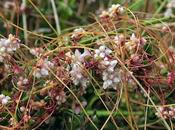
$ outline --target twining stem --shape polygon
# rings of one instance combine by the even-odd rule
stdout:
[[[47,19],[44,15],[39,9],[32,1],[33,0],[28,0],[30,3],[41,16],[44,20],[50,27],[54,32],[56,34],[58,34],[56,30],[55,29]]]
[[[86,115],[88,119],[94,127],[96,130],[98,130],[98,128],[94,122],[93,122],[86,111],[78,98],[74,92],[61,80],[48,66],[48,69],[59,82],[70,92],[77,101],[85,114]]]

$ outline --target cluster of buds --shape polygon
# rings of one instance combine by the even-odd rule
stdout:
[[[111,52],[112,54],[112,50],[111,50],[104,45],[103,45],[98,48],[100,49],[96,49],[95,52],[94,56],[97,60],[101,60],[99,61],[99,65],[98,68],[103,70],[102,74],[103,82],[104,80],[103,84],[103,88],[105,89],[111,87],[115,89],[116,89],[116,85],[120,82],[120,80],[118,72],[115,71],[115,67],[117,64],[117,60],[112,60],[110,57]]]
[[[35,56],[37,57],[41,55],[44,50],[41,48],[32,48],[31,50],[30,48],[30,53]]]
[[[11,98],[8,96],[3,95],[5,94],[1,94],[0,97],[0,101],[2,105],[6,105],[8,103]]]
[[[133,33],[130,38],[126,43],[125,41],[125,46],[127,50],[130,54],[134,53],[134,52],[137,48],[138,47],[142,46],[146,43],[146,39],[142,37],[140,38],[136,37],[134,33]]]
[[[169,17],[169,16],[173,16],[173,10],[175,7],[175,0],[170,0],[167,5],[167,8],[164,14],[164,16]]]
[[[156,114],[158,117],[163,117],[164,119],[175,119],[175,108],[172,107],[163,107],[163,106],[161,106],[158,109],[159,110],[159,113],[156,113]],[[161,113],[159,114],[159,113]],[[160,115],[161,114],[161,115]]]
[[[58,95],[56,96],[57,104],[59,105],[65,102],[66,100],[66,96],[64,91],[60,91]]]
[[[36,66],[36,70],[34,70],[33,76],[35,76],[37,78],[45,77],[49,75],[49,70],[47,69],[55,67],[54,66],[54,65],[50,60],[49,62],[47,58],[44,59],[40,59]]]
[[[47,81],[47,85],[49,85],[50,84],[52,88],[53,89],[48,90],[50,91],[46,91],[45,90],[41,93],[43,93],[42,96],[45,92],[45,94],[48,92],[48,95],[59,105],[65,102],[66,102],[66,94],[64,90],[64,87],[58,86],[57,85],[59,84],[56,84],[52,81]]]
[[[115,46],[120,46],[125,40],[125,38],[123,34],[118,34],[120,35],[116,35],[114,38],[114,43],[117,45]]]
[[[105,46],[103,45],[98,48],[100,49],[96,49],[95,52],[94,56],[96,59],[101,58],[102,58],[102,59],[106,57],[111,53],[113,52],[108,48]]]
[[[106,64],[105,62],[106,69],[102,72],[104,73],[102,73],[103,77],[102,77],[104,82],[103,83],[103,89],[105,89],[109,87],[111,87],[115,89],[116,89],[118,83],[120,82],[119,73],[115,70],[114,69],[117,64],[117,60],[110,60],[112,61],[106,60],[106,57],[105,59]]]
[[[25,86],[29,85],[29,80],[27,78],[19,77],[17,84],[20,88],[25,88]]]
[[[112,7],[107,10],[109,11],[102,11],[102,12],[99,17],[101,18],[112,17],[110,18],[117,16],[115,15],[119,15],[123,13],[124,12],[124,8],[119,4],[114,4],[111,6]]]
[[[74,30],[72,36],[71,34],[71,39],[74,41],[76,41],[80,39],[83,34],[85,34],[86,31],[82,28],[78,28]]]
[[[8,56],[8,55],[13,53],[17,49],[20,47],[20,40],[11,34],[7,37],[9,38],[1,38],[0,41],[0,61],[3,62],[4,58],[4,57]]]

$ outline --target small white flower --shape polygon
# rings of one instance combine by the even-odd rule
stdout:
[[[137,43],[139,42],[139,39],[136,37],[134,33],[133,32],[130,38],[131,41]]]
[[[25,78],[23,81],[23,84],[27,84],[29,82],[28,79]]]
[[[95,52],[97,55],[100,54],[100,50],[98,49],[96,49]]]
[[[2,104],[2,105],[6,105],[9,101],[11,98],[8,96],[6,96],[2,94],[0,96],[0,100]]]
[[[102,51],[99,55],[99,57],[104,58],[105,57],[105,53],[103,52]]]
[[[30,53],[33,55],[37,56],[38,54],[35,49],[30,49]]]
[[[42,76],[39,71],[38,71],[34,73],[34,76],[38,78],[41,78]]]
[[[119,4],[113,4],[109,9],[108,11],[111,13],[115,12],[121,5]]]
[[[76,48],[74,55],[71,55],[71,57],[74,63],[79,62],[83,62],[85,57],[87,56],[91,56],[90,52],[88,50],[84,49],[84,51],[81,55],[81,52],[77,49]]]
[[[5,52],[6,48],[5,47],[1,47],[0,49],[0,53],[1,51],[2,53]]]
[[[30,48],[30,53],[35,56],[40,56],[41,54],[44,50],[41,48],[32,48],[31,50]]]
[[[57,104],[59,105],[65,102],[66,101],[65,94],[60,95],[56,96]]]
[[[122,34],[118,35],[117,34],[114,38],[114,43],[115,41],[116,45],[120,45],[125,39],[124,35]]]
[[[110,85],[109,86],[108,82],[104,81],[103,85],[103,89],[107,89]]]
[[[118,8],[120,9],[118,10],[119,14],[123,14],[125,11],[123,7],[122,6]]]
[[[0,100],[4,98],[6,96],[4,94],[0,94]]]
[[[112,52],[113,51],[108,48],[106,48],[105,53],[107,55],[111,54]]]
[[[41,74],[41,75],[45,76],[49,75],[49,73],[47,69],[45,68],[41,68],[40,72]]]
[[[75,29],[74,32],[77,33],[84,33],[86,31],[84,29],[80,27],[80,28]]]
[[[5,105],[8,103],[8,100],[5,98],[2,99],[2,104]]]
[[[103,45],[99,47],[99,51],[101,52],[105,51],[106,47]]]
[[[111,7],[111,9],[110,7],[108,11],[110,16],[113,17],[115,13],[121,14],[124,13],[124,8],[119,4],[113,4]]]
[[[113,80],[114,83],[119,83],[120,81],[121,80],[117,77],[116,76]]]
[[[7,48],[7,52],[9,53],[13,52],[13,49],[11,48]]]
[[[165,11],[164,16],[167,17],[173,16],[173,12],[171,8],[169,8]]]
[[[104,60],[103,63],[106,67],[107,66],[110,64],[110,61],[106,60]]]
[[[103,12],[98,16],[101,18],[109,16],[109,12],[105,11],[101,11]]]
[[[118,62],[117,60],[113,60],[110,62],[110,66],[114,68]]]
[[[25,111],[25,107],[23,106],[21,106],[20,109],[21,112],[24,112]]]
[[[80,36],[80,35],[85,33],[85,30],[82,28],[79,28],[75,29],[71,37],[71,38],[75,38]]]

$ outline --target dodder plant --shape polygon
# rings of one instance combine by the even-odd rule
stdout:
[[[175,51],[173,46],[172,33],[169,27],[161,23],[161,20],[140,20],[128,9],[118,4],[113,6],[108,10],[102,12],[93,24],[78,28],[70,33],[68,32],[55,38],[43,37],[49,43],[39,44],[35,46],[23,44],[17,37],[10,34],[8,38],[1,38],[0,43],[0,57],[2,70],[1,75],[1,83],[3,87],[1,87],[0,104],[0,129],[7,129],[78,129],[126,129],[161,128],[173,129],[173,124],[175,116],[175,109],[173,105],[175,72],[174,71]],[[159,26],[154,25],[158,23]]]

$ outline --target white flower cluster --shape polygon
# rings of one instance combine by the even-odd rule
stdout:
[[[104,82],[103,83],[103,88],[106,89],[110,87],[114,88],[115,90],[117,85],[120,81],[119,75],[118,73],[115,69],[115,67],[117,64],[118,63],[117,60],[112,60],[107,57],[113,52],[110,49],[103,45],[99,47],[100,48],[95,50],[95,54],[94,56],[95,58],[100,57],[101,59],[99,66],[100,69],[103,69],[102,77]]]
[[[103,62],[100,63],[103,63],[106,67],[102,74],[103,78],[102,76],[104,82],[103,83],[103,88],[106,89],[109,87],[111,87],[115,89],[116,89],[117,85],[120,81],[119,75],[117,71],[116,69],[115,71],[115,67],[117,64],[118,63],[117,60],[110,60],[106,57]]]
[[[102,11],[101,16],[100,14],[101,19],[103,17],[109,16],[110,17],[114,17],[116,13],[117,14],[122,14],[124,12],[124,8],[119,4],[114,4],[107,10],[109,11]]]
[[[161,107],[160,105],[159,109],[158,107],[159,113],[156,113],[157,116],[160,117],[162,116],[164,119],[175,119],[175,108],[171,107]],[[158,114],[160,113],[161,115]]]
[[[173,10],[175,7],[175,0],[170,0],[167,5],[167,8],[164,14],[164,16],[169,17],[169,16],[173,16]]]
[[[57,104],[59,105],[65,102],[66,100],[66,96],[64,92],[65,91],[61,91],[57,97],[56,95]]]
[[[119,46],[125,39],[124,35],[122,34],[118,35],[117,34],[114,38],[114,40],[115,44]]]
[[[16,39],[11,33],[8,38],[9,39],[5,38],[1,38],[0,41],[0,61],[3,62],[5,56],[8,56],[6,55],[11,54],[15,51],[20,47],[20,41],[17,37]]]
[[[19,77],[17,84],[19,86],[24,86],[29,84],[29,80],[27,78]]]
[[[6,105],[8,103],[11,98],[8,96],[3,95],[5,94],[1,94],[0,97],[0,101],[2,105]]]
[[[117,84],[120,82],[119,74],[116,70],[115,68],[117,64],[117,60],[112,60],[110,54],[113,52],[109,48],[104,45],[101,45],[99,48],[94,51],[94,58],[99,61],[98,69],[103,70],[102,75],[103,81],[103,88],[105,89],[111,87],[115,89],[116,89]],[[79,84],[83,86],[84,87],[86,87],[88,82],[89,82],[88,78],[85,76],[83,68],[84,62],[85,57],[87,56],[91,56],[90,52],[86,50],[83,51],[85,52],[81,54],[78,50],[76,50],[74,55],[71,55],[72,61],[73,61],[71,65],[70,75],[71,75],[74,85],[78,85]]]
[[[79,84],[83,86],[84,87],[86,87],[88,82],[87,76],[86,78],[83,74],[83,69],[81,65],[82,64],[75,63],[71,65],[72,69],[70,72],[74,85],[78,85]]]
[[[90,81],[88,79],[85,75],[84,77],[83,63],[84,59],[86,56],[90,56],[90,52],[88,50],[84,50],[84,53],[81,54],[78,50],[76,50],[74,55],[71,56],[73,61],[71,65],[71,70],[70,72],[74,85],[78,85],[79,84],[83,86],[84,87],[86,87],[88,82]]]
[[[100,48],[95,50],[95,53],[94,57],[97,58],[104,58],[111,53],[112,53],[112,51],[104,45],[103,45],[99,47]]]
[[[126,43],[125,41],[125,46],[127,50],[131,53],[137,48],[135,47],[142,46],[146,43],[146,39],[143,37],[140,38],[136,37],[134,33],[130,36],[130,38]]]
[[[110,7],[112,8],[109,8],[108,13],[109,11],[110,16],[113,16],[116,12],[120,14],[122,14],[124,12],[124,8],[119,4],[114,4]]]
[[[134,33],[131,35],[131,36],[129,41],[125,42],[125,46],[128,51],[133,51],[137,45],[137,44],[139,41],[138,37],[137,39]]]
[[[82,28],[77,28],[77,30],[76,28],[71,36],[71,38],[76,38],[85,33],[86,31]]]
[[[46,58],[44,59],[42,59],[38,62],[37,67],[33,74],[33,76],[35,76],[37,78],[45,77],[49,75],[49,71],[48,68],[53,68],[54,66],[55,65],[51,62],[47,60],[49,59]]]

